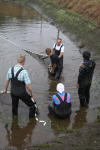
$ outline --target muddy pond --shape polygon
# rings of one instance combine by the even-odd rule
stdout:
[[[19,106],[19,113],[18,120],[14,121],[12,118],[12,114],[11,110],[12,108],[12,104],[11,99],[9,94],[1,94],[0,97],[0,148],[6,149],[7,148],[18,149],[27,148],[34,145],[39,145],[54,140],[58,136],[71,131],[71,130],[80,128],[88,123],[95,122],[100,114],[99,110],[100,102],[99,98],[100,84],[100,51],[93,50],[91,51],[92,55],[96,62],[96,67],[93,79],[91,90],[91,96],[90,103],[88,108],[80,109],[76,86],[79,66],[82,61],[82,56],[78,48],[74,42],[70,40],[69,36],[64,34],[60,31],[53,25],[48,22],[46,18],[33,9],[31,8],[19,6],[18,4],[12,4],[4,3],[0,2],[0,36],[5,37],[10,40],[22,47],[31,51],[41,53],[48,47],[52,47],[56,41],[58,34],[63,39],[63,43],[65,47],[64,58],[64,68],[61,77],[59,81],[55,81],[48,76],[47,66],[41,62],[37,60],[27,53],[4,39],[0,38],[0,90],[4,90],[6,75],[9,67],[14,66],[17,62],[17,57],[20,53],[26,55],[26,62],[24,68],[28,70],[32,83],[32,87],[37,104],[39,108],[40,115],[38,116],[39,120],[47,121],[45,127],[42,122],[33,121],[29,121],[28,114],[29,110],[25,104],[20,101]],[[59,120],[52,117],[48,115],[48,105],[51,101],[51,97],[56,91],[56,86],[58,82],[64,83],[66,91],[71,94],[72,108],[72,114],[70,120]]]

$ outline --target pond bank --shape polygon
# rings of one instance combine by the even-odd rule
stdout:
[[[72,40],[76,41],[76,43],[82,40],[82,44],[83,42],[85,46],[91,49],[94,49],[99,50],[100,46],[100,41],[99,43],[100,35],[100,30],[99,25],[95,24],[97,23],[88,18],[85,18],[78,13],[74,12],[73,12],[68,9],[63,8],[62,6],[55,2],[50,0],[31,0],[31,3],[36,4],[34,5],[39,6],[39,12],[41,8],[43,13],[47,15],[48,17],[52,19],[52,23],[54,24],[61,30],[65,33],[70,33],[70,36]]]
[[[61,1],[59,5],[59,3],[58,0],[53,0],[55,1],[49,0],[30,0],[32,1],[26,0],[21,0],[23,1],[15,0],[0,0],[2,1],[6,1],[19,3],[23,5],[28,5],[28,6],[36,8],[38,12],[42,13],[42,14],[47,16],[51,23],[56,25],[62,32],[66,34],[67,33],[71,39],[71,40],[75,41],[77,46],[81,45],[80,42],[81,44],[86,46],[86,48],[99,51],[100,45],[100,25],[98,24],[94,21],[87,17],[87,18],[82,16],[80,13],[73,11],[67,8],[67,7],[68,6],[64,7],[64,3],[61,4]],[[81,8],[83,6],[80,6],[80,10]]]

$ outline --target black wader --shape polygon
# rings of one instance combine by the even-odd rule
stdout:
[[[90,89],[91,85],[88,85],[82,88],[80,87],[78,90],[78,92],[80,103],[81,106],[85,106],[85,104],[89,104],[90,94]]]
[[[58,105],[54,104],[54,103],[49,105],[48,107],[49,111],[49,113],[59,118],[69,118],[71,113],[71,103],[67,103],[66,101],[67,97],[67,93],[65,93],[64,102],[61,97],[57,94],[56,95],[60,101],[60,104]]]
[[[79,86],[78,93],[80,102],[80,106],[85,106],[85,104],[89,104],[90,94],[90,89],[92,81],[92,79],[95,67],[96,64],[95,63],[93,60],[84,60],[83,64],[81,65],[79,69],[78,82]]]
[[[63,55],[59,60],[58,64],[58,68],[55,74],[55,79],[59,79],[63,68]],[[56,43],[54,49],[56,55],[59,56],[61,51],[61,49],[63,46],[63,44],[61,45],[60,50],[56,50]]]
[[[14,67],[12,67],[11,71],[12,75],[11,82],[11,91],[12,105],[12,110],[13,116],[17,116],[18,114],[18,109],[19,99],[20,99],[30,108],[29,111],[29,118],[31,118],[35,116],[35,108],[34,104],[31,99],[31,96],[27,93],[26,89],[25,84],[23,81],[19,81],[17,78],[19,74],[23,69],[24,68],[19,69],[18,73],[17,71],[15,78],[14,75]]]

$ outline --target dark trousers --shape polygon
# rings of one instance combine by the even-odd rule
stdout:
[[[49,113],[54,116],[55,116],[55,108],[53,103],[51,104],[49,104],[48,107]]]
[[[59,79],[61,74],[61,70],[58,68],[55,72],[55,77],[54,75],[55,80]]]
[[[59,63],[57,64],[57,68],[55,72],[55,77],[53,78],[58,79],[59,79],[63,68],[63,57],[59,59]]]
[[[31,99],[31,96],[27,93],[26,93],[22,96],[16,96],[13,94],[11,94],[12,102],[12,112],[13,116],[17,116],[18,114],[18,109],[19,99],[21,99],[29,108],[29,118],[33,118],[35,115],[35,106]]]
[[[80,100],[80,104],[81,106],[85,106],[85,104],[89,104],[90,94],[90,89],[91,85],[90,85],[83,87],[79,87],[78,92],[79,98]]]
[[[59,62],[58,67],[61,72],[63,68],[63,58],[62,56],[59,60]]]
[[[66,115],[62,114],[63,115],[59,115],[56,113],[55,106],[52,102],[52,104],[49,104],[48,107],[49,113],[57,118],[63,119],[68,118],[66,119],[70,119],[71,111],[71,105],[70,103],[70,108]],[[62,112],[61,111],[61,113],[62,113]]]

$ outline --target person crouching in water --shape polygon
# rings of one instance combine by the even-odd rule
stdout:
[[[48,109],[50,114],[55,116],[59,118],[69,118],[71,113],[71,98],[70,94],[65,92],[65,89],[63,84],[62,83],[58,83],[56,89],[58,93],[54,95],[53,94],[52,100],[52,104],[49,104]]]
[[[59,79],[60,77],[59,64],[59,60],[57,55],[53,54],[52,53],[51,49],[49,48],[48,47],[45,51],[48,56],[50,56],[50,59],[51,63],[48,68],[48,71],[50,75],[54,76],[55,79]]]
[[[96,65],[94,61],[90,59],[91,55],[90,52],[86,51],[84,51],[83,54],[83,63],[80,65],[79,72],[77,85],[79,98],[80,102],[80,106],[84,106],[89,104],[90,94],[90,89],[92,81],[93,73],[94,73],[95,65]]]

